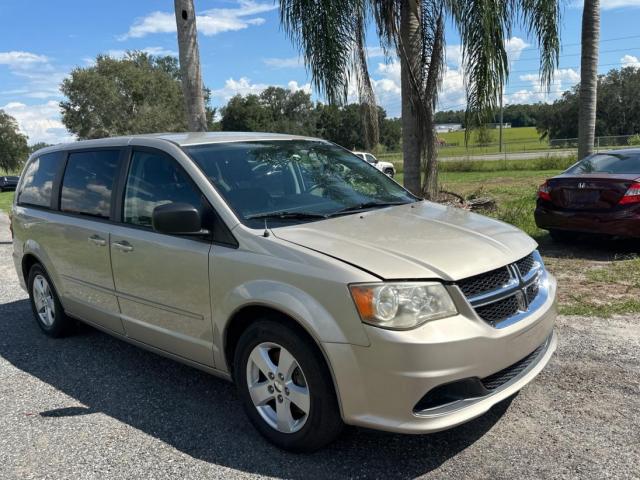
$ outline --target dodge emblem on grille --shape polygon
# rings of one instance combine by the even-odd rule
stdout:
[[[586,183],[584,182],[579,182],[578,184],[578,188],[582,189],[586,188]]]

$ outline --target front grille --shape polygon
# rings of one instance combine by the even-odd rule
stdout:
[[[492,391],[500,387],[519,375],[537,358],[547,345],[547,342],[545,342],[529,355],[521,360],[510,366],[481,380],[482,384],[487,390]]]
[[[526,276],[531,270],[534,266],[535,261],[533,255],[531,254],[518,261],[517,260],[516,264],[518,268],[521,275]]]
[[[536,299],[540,291],[539,279],[543,272],[542,262],[537,252],[533,252],[509,265],[459,281],[457,285],[472,305],[479,317],[494,327],[499,328],[502,322],[518,314],[528,310],[528,306]]]
[[[513,316],[519,312],[519,304],[516,296],[515,295],[480,307],[476,307],[476,311],[480,317],[488,323],[494,326],[499,322]]]
[[[539,284],[535,283],[526,288],[526,293],[527,299],[529,304],[534,301],[534,300],[537,296],[539,292]]]
[[[505,285],[511,280],[511,276],[507,267],[504,267],[482,274],[471,277],[458,282],[458,285],[466,297],[472,297],[479,294],[493,290],[499,289]]]

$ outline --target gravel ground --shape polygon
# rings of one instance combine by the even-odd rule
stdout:
[[[560,317],[558,323],[560,346],[549,367],[518,395],[477,420],[447,432],[423,436],[401,436],[349,427],[337,442],[321,452],[308,456],[287,454],[266,444],[246,420],[230,384],[114,339],[88,327],[81,327],[77,335],[61,340],[48,339],[39,330],[31,316],[25,293],[20,289],[13,268],[5,216],[0,216],[0,479],[211,478],[277,477],[282,478],[469,478],[473,479],[608,478],[640,478],[640,319],[629,317],[607,319]]]

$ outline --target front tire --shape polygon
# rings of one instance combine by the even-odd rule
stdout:
[[[389,169],[385,169],[384,173],[393,178],[394,177],[394,173],[393,169],[387,168]]]
[[[72,329],[74,323],[72,319],[66,315],[63,309],[51,280],[47,273],[41,265],[36,263],[30,269],[27,282],[31,306],[35,318],[39,326],[46,335],[56,338],[67,335]]]
[[[339,434],[343,426],[331,376],[317,347],[307,338],[288,326],[274,320],[261,320],[249,326],[239,339],[234,358],[234,378],[245,412],[258,431],[268,440],[282,449],[297,452],[309,452],[314,451],[332,442]]]

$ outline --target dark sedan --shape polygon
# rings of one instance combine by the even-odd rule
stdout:
[[[11,190],[15,190],[17,186],[19,178],[20,177],[14,176],[0,176],[0,192],[5,191]]]
[[[535,218],[538,227],[548,230],[553,238],[559,240],[567,240],[579,233],[595,233],[626,237],[640,237],[640,149],[627,149],[600,153],[589,156],[575,164],[563,173],[546,181],[539,189]]]

